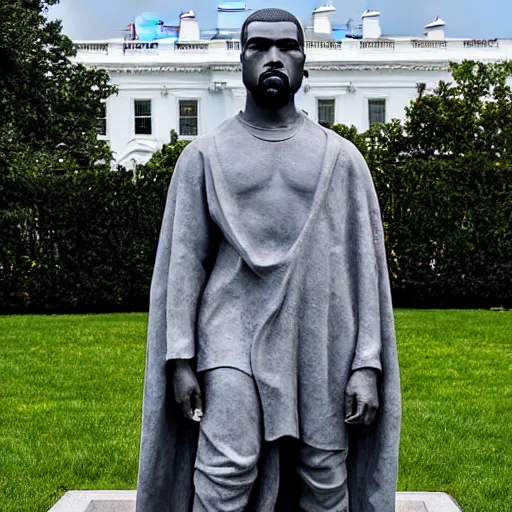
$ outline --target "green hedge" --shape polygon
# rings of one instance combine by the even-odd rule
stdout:
[[[143,169],[134,180],[134,173],[123,171],[82,171],[78,173],[46,174],[29,177],[13,177],[3,180],[3,207],[0,211],[0,310],[52,310],[73,309],[107,310],[112,308],[147,309],[149,287],[166,193],[172,174],[172,170]]]
[[[147,166],[136,173],[121,171],[97,171],[12,178],[3,181],[4,204],[0,224],[0,309],[4,311],[146,309],[155,253],[166,194],[172,171]],[[367,146],[361,146],[371,166],[382,208],[392,287],[396,305],[431,307],[511,306],[512,299],[512,167],[491,162],[487,157],[415,158],[393,163],[375,152],[371,155]],[[342,126],[334,129],[350,136]]]
[[[469,157],[413,159],[384,173],[373,173],[381,203],[387,243],[388,260],[394,300],[397,305],[437,306],[448,307],[511,306],[512,300],[512,167],[496,167],[496,163],[475,155]]]
[[[393,298],[397,306],[446,307],[512,307],[512,90],[507,80],[512,74],[512,62],[487,64],[465,61],[451,66],[453,79],[450,83],[440,82],[434,91],[427,93],[425,84],[419,84],[417,99],[406,109],[406,120],[375,126],[361,135],[354,127],[334,126],[334,130],[356,144],[366,158],[373,175],[382,210]],[[108,309],[113,308],[146,309],[155,252],[167,188],[177,159],[186,144],[173,133],[171,143],[135,172],[98,170],[62,173],[25,172],[12,176],[0,169],[0,310]]]

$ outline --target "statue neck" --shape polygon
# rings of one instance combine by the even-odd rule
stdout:
[[[247,97],[244,111],[240,115],[243,120],[247,123],[254,126],[271,129],[281,127],[289,127],[297,123],[301,120],[301,114],[297,111],[294,100],[293,94],[284,106],[277,110],[266,109],[257,104],[249,90],[247,92]]]

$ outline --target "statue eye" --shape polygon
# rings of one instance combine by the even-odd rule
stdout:
[[[298,50],[299,46],[297,42],[293,41],[283,41],[279,43],[279,48],[284,51],[289,51]]]
[[[258,51],[264,51],[268,49],[271,45],[270,42],[264,39],[252,39],[248,41],[246,45],[246,49],[248,49]]]

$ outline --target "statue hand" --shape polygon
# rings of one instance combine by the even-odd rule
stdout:
[[[184,416],[188,419],[199,422],[203,414],[201,392],[197,378],[191,368],[188,360],[175,360],[173,363],[173,377],[174,393],[176,402],[181,404]]]
[[[363,368],[353,372],[349,379],[345,393],[345,422],[348,424],[361,424],[370,425],[373,421],[379,406],[377,383],[378,371],[370,368]]]

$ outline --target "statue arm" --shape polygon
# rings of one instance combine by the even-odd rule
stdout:
[[[369,425],[373,422],[379,406],[378,391],[378,378],[382,369],[380,356],[381,352],[381,329],[379,283],[377,265],[370,253],[363,256],[359,269],[359,296],[358,331],[354,356],[351,368],[352,372],[345,391],[345,421],[350,424],[362,424]]]
[[[351,368],[352,372],[347,385],[345,395],[345,421],[350,424],[360,424],[371,425],[379,408],[378,381],[382,370],[381,359],[382,340],[380,283],[379,278],[379,267],[382,263],[384,251],[384,238],[379,205],[370,171],[362,155],[354,146],[350,145],[349,150],[351,154],[355,183],[355,210],[357,214],[357,247],[354,256],[354,268],[357,278],[357,302],[358,306],[356,346]]]
[[[199,384],[190,362],[196,355],[196,327],[199,304],[216,256],[220,237],[218,228],[210,217],[206,193],[203,158],[193,143],[184,150],[176,165],[169,192],[173,200],[169,202],[164,215],[164,226],[169,226],[167,233],[162,233],[167,240],[169,263],[167,277],[166,321],[167,325],[166,336],[166,360],[170,366],[175,399],[181,406],[185,417],[198,422],[202,415],[202,399]]]
[[[206,193],[203,158],[194,143],[184,150],[177,163],[171,185],[174,189],[175,200],[173,206],[173,211],[168,213],[173,215],[172,229],[170,229],[170,256],[167,286],[166,316],[167,320],[167,360],[188,360],[196,357],[196,326],[199,304],[217,253],[219,237],[218,228],[210,217]]]

